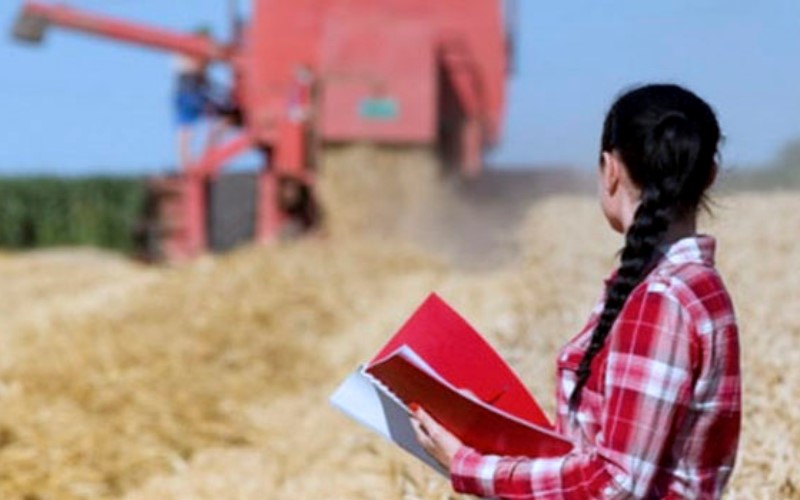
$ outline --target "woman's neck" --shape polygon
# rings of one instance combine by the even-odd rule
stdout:
[[[697,230],[696,216],[693,214],[690,216],[685,216],[676,220],[671,223],[669,228],[664,236],[664,243],[672,243],[681,239],[695,235]]]

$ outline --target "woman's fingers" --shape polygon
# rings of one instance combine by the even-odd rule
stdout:
[[[417,417],[412,415],[411,420],[412,427],[419,442],[424,445],[425,442],[430,442],[430,438],[425,430],[423,429],[422,424]]]
[[[417,408],[413,414],[412,412],[411,423],[418,440],[423,446],[425,448],[429,450],[435,446],[435,441],[431,433],[430,424],[430,417],[421,409]]]
[[[422,428],[431,436],[431,431],[440,426],[424,409],[414,404],[413,416],[416,417],[421,424]]]
[[[432,430],[426,426],[424,419],[429,418],[426,414],[422,414],[421,410],[417,410],[411,417],[411,423],[418,442],[423,449],[432,457],[444,467],[448,467],[449,463],[445,459],[439,444],[431,434]]]
[[[425,450],[433,455],[437,450],[438,444],[435,438],[436,426],[436,422],[420,407],[413,405],[413,410],[411,420],[412,426],[418,440]]]
[[[427,452],[446,468],[449,468],[451,460],[462,443],[453,435],[424,410],[416,405],[409,405],[412,409],[411,423],[418,441],[423,448]]]

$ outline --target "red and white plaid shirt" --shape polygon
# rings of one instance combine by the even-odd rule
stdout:
[[[451,464],[451,482],[456,491],[484,497],[554,499],[623,498],[719,498],[734,466],[740,429],[741,400],[738,334],[731,300],[714,266],[715,240],[708,236],[696,236],[673,243],[648,277],[631,293],[600,353],[593,360],[591,376],[582,392],[581,404],[575,413],[568,412],[568,401],[576,379],[576,372],[603,305],[598,304],[584,329],[561,350],[558,362],[557,408],[556,429],[574,441],[577,447],[567,456],[541,458],[485,456],[466,446],[461,448]]]

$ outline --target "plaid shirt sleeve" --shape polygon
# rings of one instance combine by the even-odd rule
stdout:
[[[456,491],[486,497],[552,499],[621,498],[650,496],[659,489],[654,480],[662,458],[674,443],[676,430],[686,412],[692,396],[693,374],[699,356],[688,313],[663,282],[651,282],[636,288],[626,303],[606,343],[604,359],[593,366],[596,390],[603,393],[591,401],[584,400],[577,412],[578,423],[593,419],[600,428],[593,443],[582,445],[566,456],[543,458],[485,456],[467,447],[462,447],[453,460],[451,468],[451,482]]]

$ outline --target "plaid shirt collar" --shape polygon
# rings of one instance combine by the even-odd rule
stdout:
[[[709,235],[700,234],[686,237],[670,243],[665,243],[660,246],[658,250],[661,256],[653,267],[653,271],[685,264],[690,263],[695,263],[712,267],[715,265],[716,239]],[[617,269],[609,277],[604,280],[607,289],[617,274]]]
[[[679,265],[689,263],[697,263],[713,267],[715,263],[715,256],[716,242],[714,238],[708,235],[693,235],[661,246],[660,250],[663,256],[657,267],[660,267],[666,263],[670,265]]]

